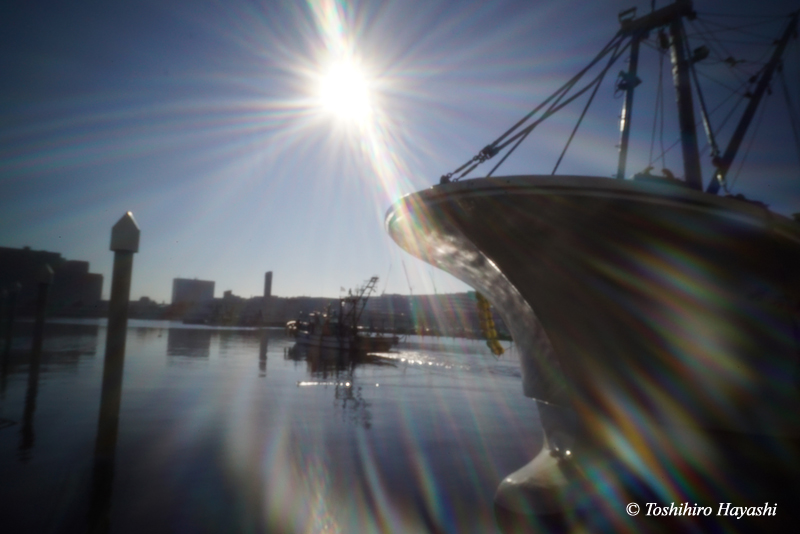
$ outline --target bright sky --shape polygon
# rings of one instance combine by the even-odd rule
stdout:
[[[227,288],[244,297],[261,294],[264,271],[274,270],[273,294],[333,296],[378,274],[381,292],[409,293],[404,266],[415,294],[465,290],[465,285],[406,254],[390,240],[383,227],[385,212],[398,197],[437,183],[440,175],[456,168],[520,118],[587,63],[618,29],[617,12],[632,6],[648,13],[651,0],[454,1],[438,0],[272,2],[261,0],[128,1],[124,2],[16,2],[1,9],[0,34],[0,245],[61,252],[66,258],[91,261],[91,270],[105,275],[104,297],[108,295],[112,260],[109,244],[111,226],[129,209],[141,227],[141,245],[135,261],[132,297],[148,296],[168,301],[175,276],[215,280],[217,297]],[[767,201],[780,213],[800,211],[798,159],[788,121],[778,113],[783,98],[775,86],[764,128],[773,139],[749,159],[755,168],[741,175],[742,193]],[[620,103],[609,84],[600,90],[592,117],[587,119],[559,172],[610,176],[615,173]],[[528,141],[502,174],[549,173],[567,137],[545,135]],[[798,1],[695,0],[698,12],[780,16],[800,7]],[[639,94],[643,108],[635,147],[641,155],[649,150],[653,99]],[[549,131],[569,133],[582,101]],[[798,106],[800,85],[796,68],[786,75]],[[646,167],[646,155],[631,157],[630,173]],[[769,182],[750,194],[762,175],[793,179]],[[682,174],[675,149],[666,160],[677,176]],[[775,37],[783,22],[765,32],[758,26],[753,33]],[[789,50],[794,66],[800,64],[796,41]],[[644,76],[643,89],[658,76],[652,72]],[[667,105],[674,110],[674,95],[668,85]],[[624,64],[611,69],[611,82]]]

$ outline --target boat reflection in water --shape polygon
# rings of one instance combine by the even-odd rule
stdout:
[[[505,474],[539,448],[542,439],[534,403],[516,394],[521,380],[515,359],[494,359],[482,342],[439,338],[406,340],[388,353],[356,353],[300,348],[281,328],[264,330],[197,328],[161,321],[130,321],[128,330],[124,383],[113,455],[100,462],[94,457],[102,379],[102,350],[105,327],[97,324],[62,335],[46,328],[39,368],[28,359],[30,337],[16,337],[10,359],[4,359],[5,389],[0,399],[0,515],[3,532],[87,532],[127,533],[188,531],[235,532],[439,532],[479,534],[493,530],[493,489]],[[29,387],[33,375],[35,391]]]
[[[307,365],[308,378],[297,382],[297,387],[315,387],[332,388],[337,407],[342,413],[342,420],[369,429],[372,422],[372,416],[369,410],[370,403],[363,395],[362,379],[357,376],[356,369],[361,366],[366,367],[372,366],[397,369],[397,359],[384,357],[378,354],[353,352],[300,345],[285,348],[285,359],[296,361],[305,361]],[[369,387],[380,387],[374,381]]]

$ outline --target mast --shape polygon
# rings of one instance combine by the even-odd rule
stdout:
[[[633,104],[634,88],[641,82],[636,75],[637,71],[640,41],[642,35],[639,32],[632,37],[628,74],[620,73],[623,78],[618,86],[626,91],[626,96],[620,120],[620,127],[621,131],[617,179],[624,179],[629,141]]]
[[[781,57],[791,36],[796,35],[798,18],[798,11],[792,15],[784,33],[779,41],[769,62],[765,67],[757,86],[743,115],[734,133],[722,158],[714,162],[717,170],[707,189],[708,193],[716,194],[724,180],[751,121],[776,68],[780,62]]]
[[[681,142],[683,157],[685,181],[692,189],[702,190],[702,178],[696,128],[691,89],[689,64],[684,46],[684,34],[683,25],[680,17],[676,17],[669,24],[671,58],[673,66],[673,78],[676,91],[676,98],[678,110]]]
[[[631,10],[620,13],[621,33],[631,37],[631,54],[629,71],[625,78],[626,98],[620,123],[621,133],[619,161],[617,176],[618,180],[624,178],[631,118],[631,109],[635,84],[638,59],[639,42],[653,29],[664,26],[669,26],[670,31],[674,81],[676,89],[682,140],[686,181],[695,189],[702,189],[702,180],[696,134],[689,76],[689,65],[683,43],[683,30],[681,18],[685,16],[691,18],[695,16],[691,0],[675,0],[675,2],[639,18],[627,17]]]

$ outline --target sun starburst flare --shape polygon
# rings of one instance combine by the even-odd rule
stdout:
[[[358,45],[359,32],[351,23],[346,4],[332,0],[309,1],[309,7],[313,17],[318,49],[316,60],[317,72],[308,72],[313,81],[315,109],[334,119],[336,129],[348,139],[350,148],[364,157],[370,166],[369,176],[374,177],[377,190],[372,184],[367,188],[374,197],[376,217],[382,220],[385,206],[399,197],[415,189],[410,183],[408,178],[411,174],[401,155],[408,152],[404,137],[396,131],[399,125],[391,119],[382,105],[381,88],[385,89],[386,80],[376,75],[372,66],[359,54]]]
[[[336,60],[323,75],[319,85],[319,98],[321,107],[341,120],[362,123],[369,119],[372,104],[370,83],[356,60],[349,58]]]

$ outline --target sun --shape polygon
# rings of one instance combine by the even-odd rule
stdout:
[[[320,79],[319,96],[321,107],[338,118],[350,122],[362,122],[369,117],[371,110],[371,98],[370,83],[363,70],[355,59],[341,59],[332,63]]]

